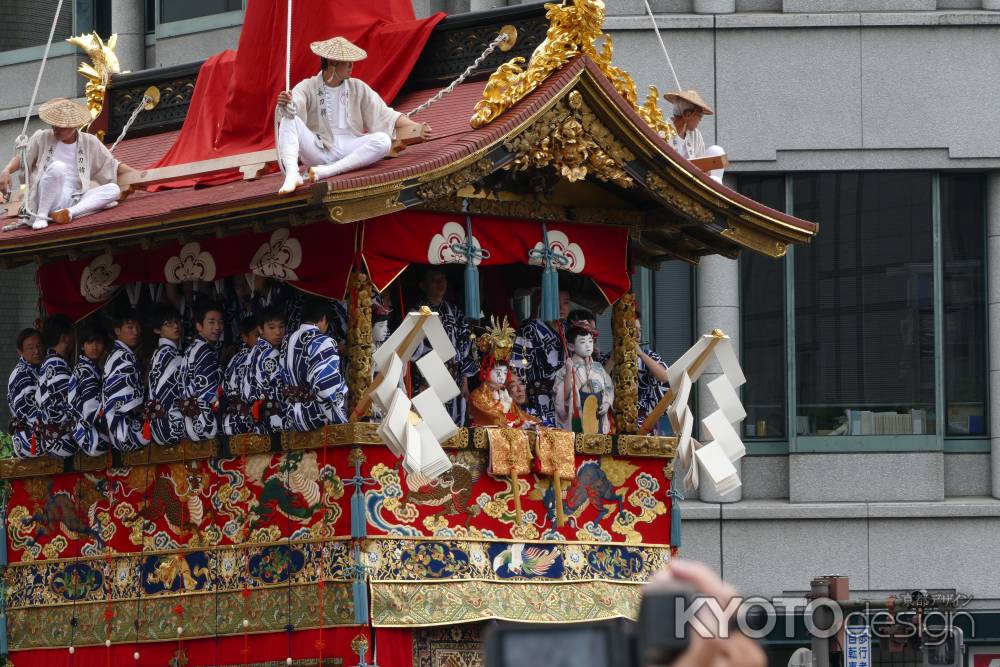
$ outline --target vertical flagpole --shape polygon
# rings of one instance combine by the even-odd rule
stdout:
[[[285,91],[290,91],[290,70],[291,48],[292,24],[292,0],[287,0],[286,40],[285,63]]]

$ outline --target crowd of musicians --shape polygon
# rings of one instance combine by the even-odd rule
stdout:
[[[248,433],[307,431],[348,420],[345,369],[350,360],[344,357],[348,324],[345,303],[308,296],[279,281],[238,277],[222,284],[151,285],[134,288],[107,307],[76,323],[60,313],[47,316],[39,327],[21,330],[16,342],[19,359],[8,380],[9,426],[15,457],[97,455],[109,450],[134,451],[152,443],[163,445]],[[561,291],[561,321],[526,320],[518,327],[507,384],[511,398],[540,424],[560,426],[553,400],[553,381],[572,353],[563,329],[567,321],[596,323],[592,312],[572,308],[570,293]],[[433,268],[424,272],[419,284],[421,300],[411,307],[427,305],[438,314],[458,354],[447,366],[463,392],[446,406],[457,424],[471,425],[467,406],[468,392],[481,382],[479,355],[465,313],[446,298],[448,283],[445,273]],[[666,366],[653,350],[640,346],[640,418],[653,408],[665,390]],[[388,337],[392,311],[375,295],[373,311],[373,343],[376,347]],[[411,390],[420,389],[420,378],[414,366]],[[607,363],[607,357],[595,352],[596,361]],[[415,359],[430,351],[418,348]]]

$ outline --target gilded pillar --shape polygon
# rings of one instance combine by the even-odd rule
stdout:
[[[348,307],[348,362],[347,378],[349,409],[353,410],[361,396],[365,394],[372,380],[372,309],[371,282],[367,274],[354,269],[351,274],[348,285],[349,302]]]
[[[612,327],[614,342],[612,354],[614,361],[613,375],[615,394],[613,408],[617,432],[623,434],[635,434],[638,430],[638,357],[637,353],[638,331],[636,324],[636,301],[634,293],[628,292],[620,298],[613,308]]]

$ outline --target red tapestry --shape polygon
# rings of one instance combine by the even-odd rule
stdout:
[[[330,298],[343,299],[354,256],[356,228],[355,224],[337,225],[321,222],[262,233],[249,233],[220,239],[208,238],[184,244],[175,243],[148,250],[137,249],[107,254],[84,260],[56,262],[39,267],[38,274],[42,302],[48,314],[60,313],[79,320],[103,305],[124,285],[133,282],[152,283],[178,283],[196,280],[209,282],[231,276],[249,273],[283,280],[302,290]]]
[[[201,68],[190,107],[178,139],[168,152],[155,166],[166,166],[268,149],[274,146],[273,117],[277,93],[285,88],[285,55],[287,3],[273,0],[252,0],[248,5],[237,52],[226,51],[209,58]],[[369,57],[356,65],[353,75],[367,83],[389,103],[394,98],[408,77],[434,27],[445,15],[441,13],[416,21],[410,0],[372,0],[360,3],[343,0],[295,0],[292,4],[292,37],[290,77],[292,86],[319,71],[319,59],[310,51],[309,44],[341,34],[368,51]],[[238,173],[171,183],[172,187],[229,182],[240,177]]]
[[[432,212],[408,211],[365,221],[362,243],[363,260],[376,288],[383,291],[409,264],[466,264],[466,258],[457,247],[468,243],[467,223],[464,215]],[[546,223],[550,249],[564,259],[557,269],[590,277],[611,304],[630,288],[627,260],[628,231],[623,227],[559,223]],[[474,260],[477,265],[486,267],[519,264],[543,265],[539,253],[544,248],[542,222],[472,215],[472,245],[481,252]]]

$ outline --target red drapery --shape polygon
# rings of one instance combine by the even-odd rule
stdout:
[[[168,152],[155,166],[166,166],[268,149],[274,146],[273,117],[276,96],[285,86],[285,52],[287,4],[276,0],[251,0],[248,5],[237,52],[225,51],[209,58],[201,68],[189,111],[178,139]],[[441,13],[426,19],[415,20],[410,0],[370,0],[358,3],[345,0],[293,0],[292,16],[291,85],[319,71],[319,59],[310,51],[309,43],[341,34],[368,51],[369,57],[355,66],[354,76],[365,81],[388,102],[394,98],[409,75],[434,27],[445,15]],[[212,177],[171,183],[174,187],[235,181],[234,175],[218,175]]]
[[[343,299],[355,252],[356,224],[337,225],[322,222],[261,233],[251,233],[224,238],[206,238],[184,244],[174,243],[146,251],[138,249],[76,261],[67,261],[43,265],[38,272],[42,301],[47,313],[62,313],[74,319],[81,319],[107,302],[121,286],[130,283],[178,283],[195,280],[210,282],[230,276],[249,273],[281,279],[304,291],[332,298]]]
[[[383,290],[410,264],[465,264],[464,258],[454,252],[453,245],[467,242],[466,221],[464,215],[432,212],[409,211],[367,220],[363,224],[362,256],[376,289]],[[566,257],[568,262],[561,270],[590,277],[609,303],[613,303],[631,287],[627,259],[628,231],[623,227],[546,222],[550,248]],[[518,264],[535,264],[541,267],[541,260],[531,259],[531,253],[543,249],[543,222],[472,215],[473,244],[488,254],[476,263],[485,267]]]

